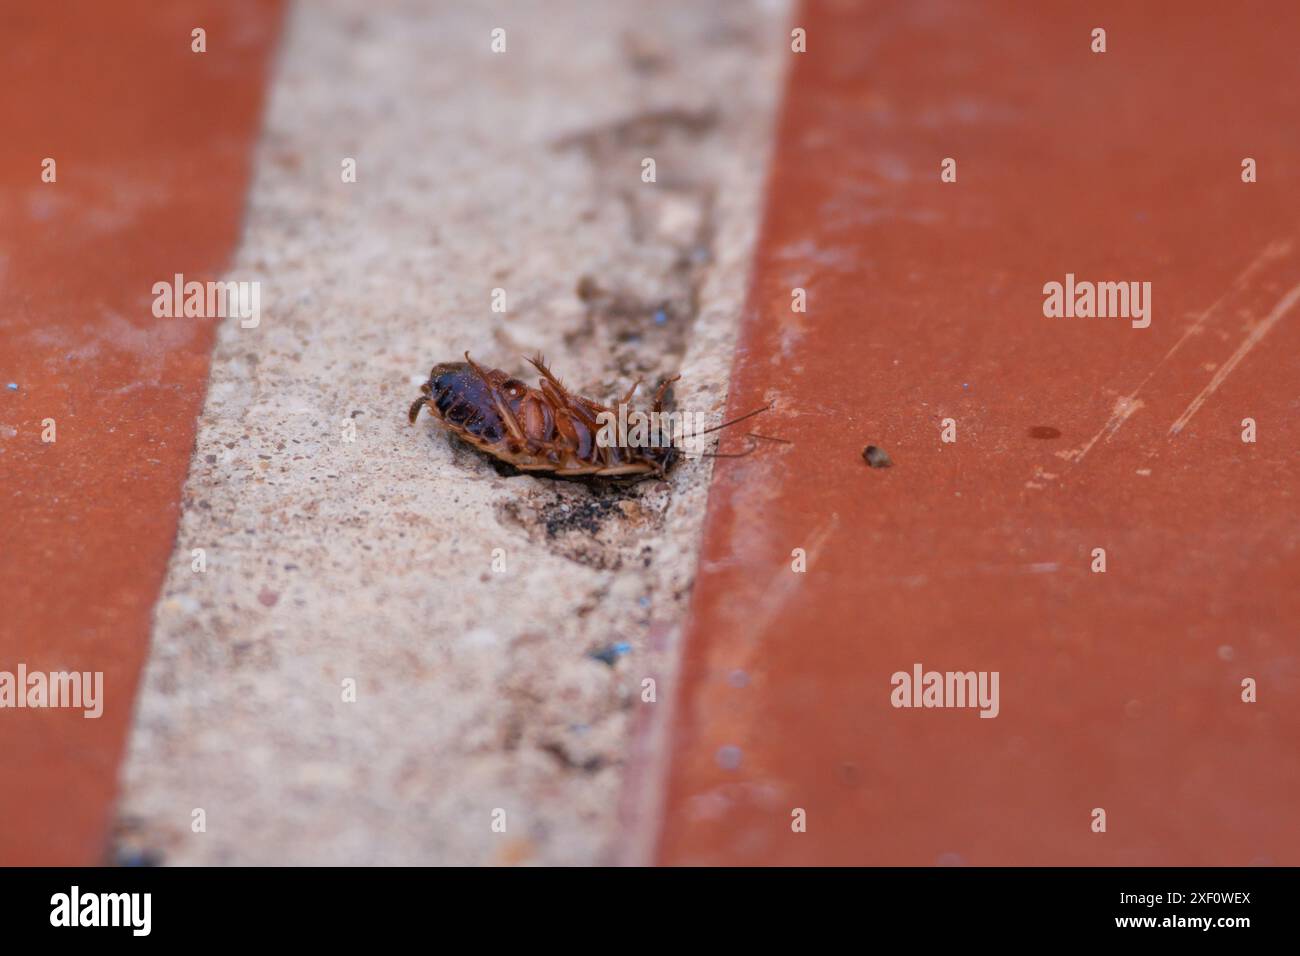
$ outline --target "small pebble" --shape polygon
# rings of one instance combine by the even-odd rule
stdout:
[[[867,464],[873,468],[887,468],[892,466],[892,460],[888,454],[883,448],[873,445],[868,445],[863,451],[862,455]]]
[[[620,657],[630,652],[632,646],[626,642],[618,642],[588,653],[589,657],[602,662],[612,667]]]
[[[162,860],[160,855],[152,851],[133,848],[124,848],[116,851],[114,862],[118,867],[156,867],[161,865]]]
[[[19,387],[17,383],[12,382],[7,385],[8,390],[17,391]]]
[[[725,770],[736,770],[740,765],[742,757],[742,752],[739,747],[732,745],[726,745],[718,749],[715,759],[719,767]]]

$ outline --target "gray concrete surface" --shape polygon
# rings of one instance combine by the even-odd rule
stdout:
[[[655,714],[666,710],[706,497],[708,461],[687,461],[668,479],[600,493],[580,484],[501,474],[425,420],[410,428],[405,413],[430,365],[462,354],[523,374],[522,355],[541,349],[572,388],[606,399],[631,381],[680,371],[679,408],[721,408],[755,229],[774,110],[789,49],[786,4],[365,3],[325,0],[293,9],[269,107],[243,244],[230,277],[262,282],[262,323],[255,330],[224,322],[185,497],[183,522],[161,600],[124,778],[117,839],[122,854],[149,851],[166,863],[578,864],[633,859],[654,800],[652,773],[624,792],[629,764],[653,761]],[[357,159],[357,183],[340,182],[342,158]],[[506,53],[489,51],[492,28],[506,29]],[[657,183],[641,182],[643,157],[656,159]],[[658,680],[656,704],[641,702],[644,678]],[[492,289],[506,290],[508,312],[491,312]],[[193,549],[203,549],[207,570],[193,571]],[[505,833],[492,830],[496,810],[505,810]],[[493,572],[493,550],[500,548],[507,570]],[[343,700],[347,680],[356,681],[356,702]]]

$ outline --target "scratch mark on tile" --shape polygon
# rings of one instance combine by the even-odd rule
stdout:
[[[1097,433],[1081,449],[1057,453],[1062,457],[1076,464],[1081,461],[1103,436],[1109,440],[1130,417],[1144,406],[1144,402],[1136,397],[1137,388],[1132,394],[1117,398],[1110,417]]]
[[[1108,420],[1082,449],[1058,452],[1058,456],[1078,465],[1104,435],[1107,442],[1131,416],[1144,405],[1137,396],[1172,356],[1191,338],[1201,332],[1209,318],[1218,311],[1229,296],[1245,288],[1263,267],[1290,254],[1294,243],[1288,239],[1271,241],[1243,271],[1217,300],[1201,313],[1137,386],[1129,394],[1118,399]]]
[[[751,619],[756,622],[754,633],[761,633],[762,626],[776,614],[802,580],[804,575],[796,573],[788,567],[783,567],[773,578],[762,601]],[[807,565],[811,567],[822,550],[827,540],[840,524],[839,513],[832,513],[828,519],[815,531],[805,550],[805,558]]]
[[[1300,285],[1296,285],[1283,297],[1266,317],[1254,327],[1244,341],[1226,362],[1221,366],[1207,385],[1195,398],[1180,417],[1170,427],[1169,434],[1176,437],[1209,397],[1217,390],[1236,367],[1246,356],[1300,300]]]

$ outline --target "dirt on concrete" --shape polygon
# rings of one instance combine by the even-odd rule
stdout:
[[[693,576],[710,470],[707,460],[685,461],[666,479],[613,487],[506,474],[423,418],[410,427],[405,412],[432,364],[471,352],[476,360],[523,375],[523,355],[541,350],[570,387],[600,400],[678,372],[677,408],[721,410],[757,222],[772,119],[789,48],[786,4],[497,4],[353,3],[331,0],[295,7],[270,101],[242,247],[230,278],[261,282],[262,318],[256,329],[223,324],[131,741],[118,827],[119,858],[163,863],[580,864],[627,859],[641,794],[624,794],[630,752],[671,696],[678,636]],[[505,29],[506,52],[492,52],[492,29]],[[356,161],[356,182],[341,181],[346,158]],[[655,182],[642,181],[645,158],[655,160]]]

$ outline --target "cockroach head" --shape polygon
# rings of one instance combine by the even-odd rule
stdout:
[[[420,386],[422,397],[411,406],[408,415],[410,422],[415,423],[421,408],[427,405],[434,413],[440,416],[453,404],[455,399],[463,395],[468,387],[483,387],[478,384],[476,375],[468,364],[452,362],[435,365],[431,370],[428,380]]]
[[[426,394],[452,388],[467,380],[475,378],[475,374],[466,362],[448,362],[438,364],[432,367],[428,380],[421,388]]]

